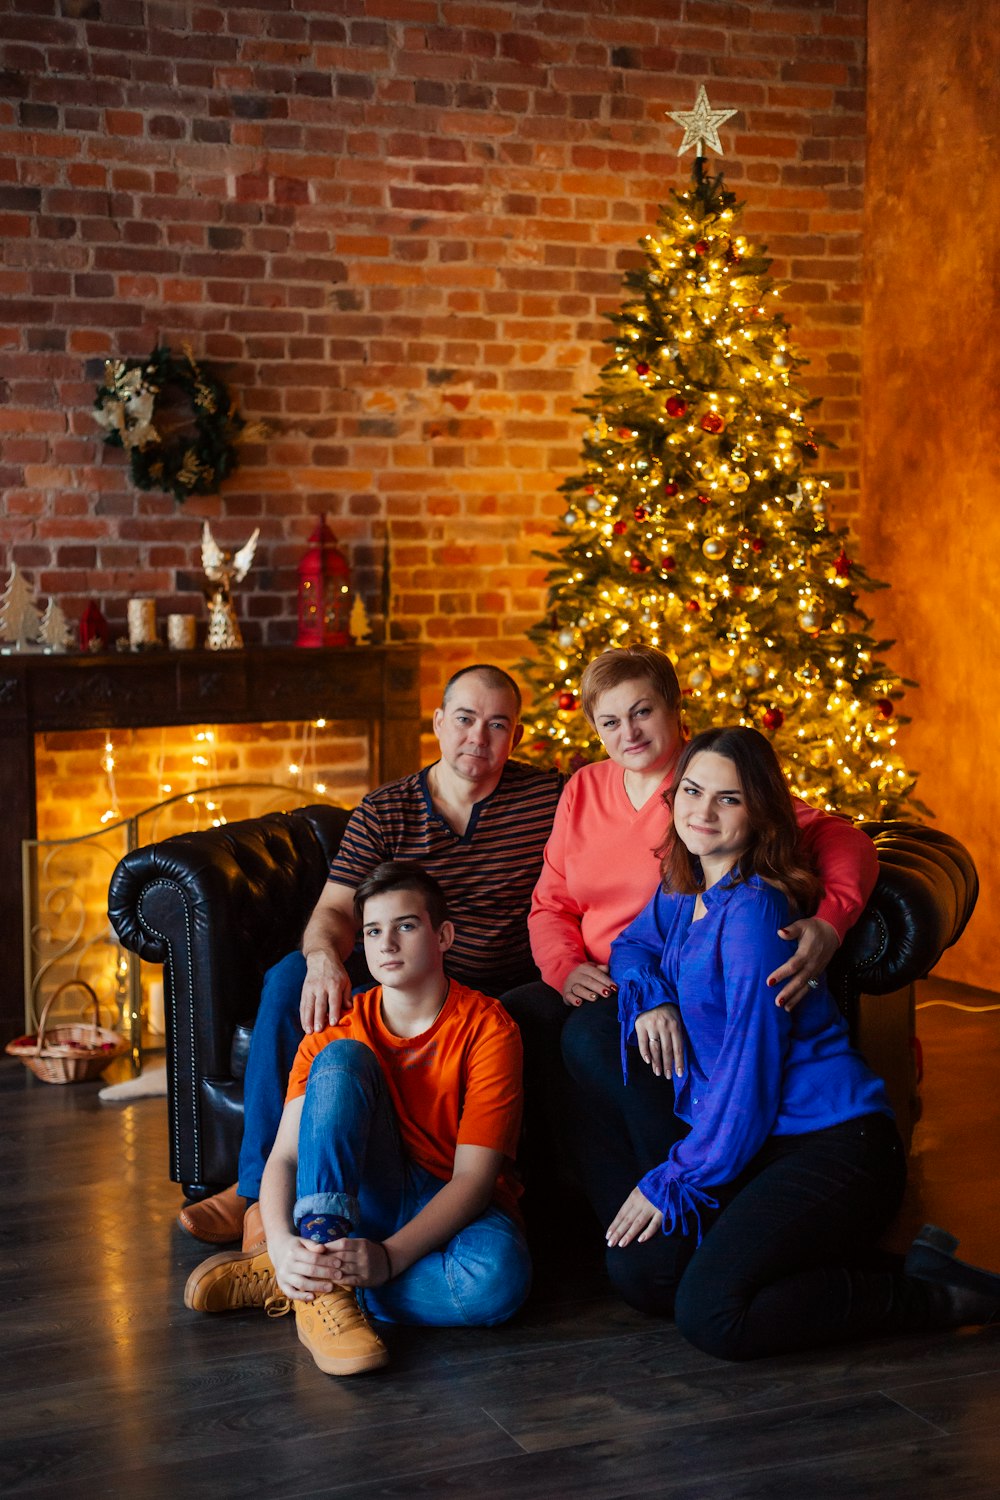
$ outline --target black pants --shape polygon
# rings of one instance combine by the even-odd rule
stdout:
[[[677,1232],[606,1251],[607,1272],[620,1295],[639,1310],[675,1317],[678,1328],[697,1347],[720,1358],[739,1360],[796,1351],[882,1332],[914,1331],[940,1325],[939,1299],[929,1285],[903,1277],[901,1258],[879,1253],[876,1242],[898,1211],[905,1183],[905,1155],[893,1120],[876,1113],[801,1136],[771,1136],[737,1180],[712,1192],[720,1208],[702,1213],[703,1242]],[[580,1168],[590,1199],[605,1228],[645,1172],[666,1158],[670,1145],[687,1130],[666,1108],[671,1085],[655,1077],[632,1048],[627,1088],[623,1085],[616,1006],[599,1002],[576,1011],[563,1029],[563,1055],[579,1096]]]

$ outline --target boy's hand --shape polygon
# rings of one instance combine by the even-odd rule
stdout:
[[[339,1278],[334,1268],[331,1244],[318,1244],[290,1234],[275,1245],[271,1236],[268,1247],[279,1287],[285,1295],[301,1301],[310,1301],[331,1291]]]
[[[393,1274],[390,1253],[382,1242],[358,1238],[344,1238],[332,1242],[324,1247],[332,1253],[332,1265],[337,1281],[344,1285],[354,1287],[378,1287],[390,1280]]]

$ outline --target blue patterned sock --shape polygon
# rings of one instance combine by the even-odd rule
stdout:
[[[301,1238],[318,1243],[326,1243],[349,1236],[351,1225],[339,1215],[332,1214],[319,1213],[306,1215],[296,1227]]]

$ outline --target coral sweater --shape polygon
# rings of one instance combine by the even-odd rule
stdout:
[[[533,895],[529,923],[532,953],[546,983],[561,991],[569,972],[585,961],[607,965],[612,942],[649,901],[660,881],[655,850],[662,840],[670,818],[660,799],[670,774],[640,810],[633,807],[624,788],[624,769],[610,759],[583,767],[572,776],[563,792],[544,853],[543,868]],[[825,893],[815,913],[834,928],[841,940],[859,916],[875,884],[879,866],[871,839],[851,824],[794,801],[803,847],[822,880]]]

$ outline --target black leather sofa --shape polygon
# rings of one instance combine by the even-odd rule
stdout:
[[[242,1122],[242,1077],[265,969],[297,945],[350,814],[332,806],[312,806],[171,838],[127,853],[114,872],[109,891],[109,917],[124,946],[150,962],[163,963],[170,1130],[170,1173],[192,1197],[234,1182]],[[866,1006],[873,1011],[877,1033],[880,1002],[862,998],[906,994],[913,981],[926,975],[962,933],[979,893],[975,866],[964,847],[948,835],[923,826],[890,822],[864,825],[879,851],[880,875],[873,897],[830,968],[832,990],[857,1036]],[[869,1058],[886,1076],[893,1072],[896,1112],[914,1114],[915,1073],[910,1046],[912,996],[902,1005],[902,1022],[881,1035],[882,1059]]]

